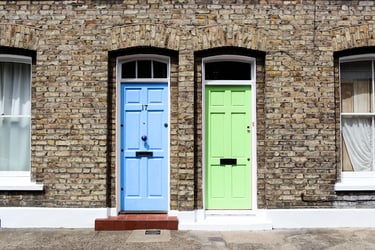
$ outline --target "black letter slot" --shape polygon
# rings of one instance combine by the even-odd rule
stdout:
[[[136,151],[136,157],[151,157],[153,156],[153,152],[151,151]]]
[[[220,165],[237,165],[237,159],[229,158],[221,158],[220,161]]]

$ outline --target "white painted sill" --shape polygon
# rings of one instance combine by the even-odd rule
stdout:
[[[346,172],[348,173],[343,172],[342,175],[342,179],[340,183],[336,183],[335,186],[335,191],[375,191],[375,173],[373,172]]]
[[[4,173],[0,173],[0,190],[3,191],[43,191],[44,189],[44,185],[33,182],[31,182],[31,177],[29,172],[2,172]]]
[[[335,186],[335,191],[373,191],[375,190],[375,186],[374,183],[356,183],[342,182],[340,183],[336,183]]]
[[[43,184],[39,184],[31,182],[27,183],[14,183],[10,184],[6,183],[1,183],[0,186],[0,191],[43,191],[44,189],[44,188]]]

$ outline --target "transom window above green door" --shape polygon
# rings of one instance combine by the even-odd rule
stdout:
[[[255,85],[255,65],[256,63],[255,58],[243,56],[235,55],[216,55],[218,56],[207,57],[202,59],[202,80],[204,85]]]
[[[121,77],[125,79],[163,79],[167,78],[168,74],[168,65],[167,63],[155,60],[145,60],[141,59],[143,60],[136,60],[125,62],[122,64]]]
[[[251,63],[234,61],[217,61],[215,62],[207,62],[205,65],[205,80],[251,80]]]

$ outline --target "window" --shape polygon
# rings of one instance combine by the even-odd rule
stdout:
[[[216,62],[209,62],[205,64],[205,80],[251,80],[251,65],[250,63],[231,61],[220,61]]]
[[[126,62],[122,64],[122,78],[131,79],[136,79],[141,78],[148,79],[152,79],[167,78],[167,63],[157,61],[153,60],[133,60],[135,61]]]
[[[375,57],[365,56],[367,57],[356,57],[342,58],[340,61],[340,77],[341,123],[341,146],[342,180],[341,184],[336,185],[336,189],[363,190],[375,190],[375,156],[375,145],[374,141],[375,129],[375,120],[374,105],[375,103],[373,91],[374,87],[374,69]]]
[[[31,58],[22,56],[0,55],[0,180],[1,178],[0,187],[2,190],[6,184],[13,186],[22,185],[26,179],[30,185],[30,177],[31,133]]]
[[[255,58],[243,56],[235,55],[217,55],[215,56],[207,57],[202,60],[203,65],[202,69],[202,73],[204,84],[209,85],[255,85]]]

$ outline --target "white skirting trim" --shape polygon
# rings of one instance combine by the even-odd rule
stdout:
[[[375,227],[375,209],[277,209],[263,210],[267,212],[267,215],[272,221],[273,228],[317,228],[340,227]]]
[[[0,227],[3,228],[94,228],[94,223],[96,218],[105,218],[116,213],[116,209],[106,208],[52,208],[30,207],[0,207]]]
[[[242,213],[227,211],[221,214],[200,210],[189,212],[178,212],[179,226],[179,230],[214,230],[218,231],[237,230],[265,230],[287,228],[308,228],[349,227],[375,227],[375,220],[371,219],[375,217],[375,209],[271,209],[267,210],[263,209],[247,212]]]
[[[240,230],[270,230],[274,228],[318,228],[341,227],[375,227],[375,209],[268,209],[260,209],[252,211],[207,211],[203,210],[187,211],[169,211],[169,215],[174,215],[179,217],[179,230],[212,230],[217,231]],[[0,227],[5,228],[94,228],[95,219],[110,216],[116,216],[116,208],[58,208],[24,207],[0,207]]]
[[[255,212],[250,210],[248,211],[213,211],[197,210],[195,211],[190,211],[178,212],[179,224],[179,230],[195,230],[218,231],[225,231],[248,230],[272,230],[272,224],[263,211],[259,211]]]

